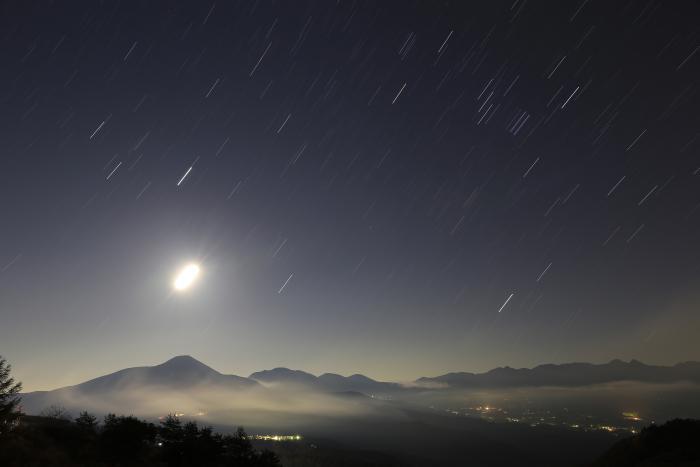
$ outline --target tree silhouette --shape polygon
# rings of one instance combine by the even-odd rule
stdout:
[[[45,408],[41,411],[39,415],[43,417],[58,419],[63,420],[69,420],[70,417],[65,407],[58,405],[51,405]]]
[[[180,465],[183,455],[182,451],[184,435],[181,422],[179,418],[170,413],[161,423],[158,432],[158,445],[161,449],[161,455],[168,465]]]
[[[109,414],[105,417],[99,440],[100,444],[100,455],[108,464],[125,465],[149,465],[149,461],[155,445],[156,428],[153,424],[138,419],[132,416],[117,416],[113,414]]]
[[[239,427],[235,435],[225,437],[224,441],[227,454],[234,462],[235,465],[253,465],[256,457],[256,453],[245,431],[242,427]]]
[[[197,466],[206,467],[281,467],[278,457],[270,451],[255,450],[243,428],[239,428],[235,435],[223,435],[213,432],[211,427],[199,427],[195,421],[182,422],[177,416],[170,415],[158,426],[132,416],[105,415],[103,425],[99,426],[96,417],[86,411],[81,412],[75,419],[70,419],[63,407],[53,406],[43,411],[41,416],[25,416],[18,425],[21,384],[10,377],[11,366],[0,356],[0,467],[52,466],[93,466],[116,467],[134,466],[173,467]]]
[[[0,467],[53,466],[90,466],[113,467],[139,466],[168,467],[281,467],[279,459],[272,451],[255,449],[242,427],[233,435],[224,435],[214,432],[211,427],[199,427],[195,421],[184,422],[173,416],[168,417],[158,425],[130,416],[107,415],[99,427],[94,416],[83,411],[75,420],[48,417],[26,416],[21,425],[7,436],[0,438]]]
[[[240,467],[277,467],[281,465],[276,455],[269,451],[259,451],[254,449],[247,435],[243,429],[239,428],[235,435],[224,436],[214,433],[211,427],[199,427],[195,421],[189,421],[183,424],[179,418],[173,415],[169,415],[162,421],[158,431],[157,443],[160,453],[160,458],[169,466],[189,466],[196,465],[204,467],[228,465]]]
[[[97,418],[86,411],[83,411],[75,420],[76,425],[82,429],[88,432],[95,432],[97,427]]]
[[[18,409],[21,399],[18,395],[22,388],[21,383],[15,381],[10,375],[11,371],[11,367],[4,358],[0,355],[0,436],[9,432],[17,423],[21,414]]]
[[[97,418],[86,411],[82,411],[78,417],[74,419],[75,429],[73,445],[71,450],[77,463],[81,465],[89,465],[98,455],[98,425]]]

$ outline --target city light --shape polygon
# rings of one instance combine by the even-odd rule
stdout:
[[[276,442],[285,441],[300,441],[303,437],[300,435],[267,435],[257,434],[252,436],[252,439],[266,441],[272,441]]]

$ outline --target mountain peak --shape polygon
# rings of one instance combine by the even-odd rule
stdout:
[[[279,367],[269,370],[265,370],[253,373],[248,377],[258,381],[269,383],[288,381],[286,382],[295,382],[299,383],[304,382],[313,382],[316,380],[316,376],[299,370],[294,370],[283,367]]]
[[[180,362],[201,363],[190,355],[178,355],[171,358],[162,364],[176,363]]]
[[[155,368],[166,369],[175,372],[195,372],[201,374],[218,373],[217,371],[189,355],[180,355],[174,357],[155,367]]]
[[[376,381],[364,375],[360,374],[354,374],[350,376],[347,379],[352,381],[366,383],[375,383]]]

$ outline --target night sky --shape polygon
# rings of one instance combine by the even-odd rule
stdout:
[[[618,358],[665,364],[700,358],[700,35],[698,2],[578,0],[574,1],[392,2],[321,1],[3,2],[0,15],[0,239],[0,349],[27,390],[55,388],[125,367],[159,363],[176,354],[190,354],[221,371],[242,374],[282,365],[314,372],[363,373],[380,380],[406,380],[458,370],[483,371],[499,365],[530,366],[546,362],[603,361]],[[186,294],[172,291],[173,274],[188,261],[201,265],[201,277]]]

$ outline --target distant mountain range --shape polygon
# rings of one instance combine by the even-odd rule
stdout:
[[[397,383],[376,381],[361,374],[356,374],[347,377],[331,373],[326,373],[318,376],[298,370],[292,370],[285,368],[276,368],[271,370],[265,370],[251,374],[249,378],[265,385],[295,385],[328,392],[357,392],[369,394],[390,392],[400,390],[404,387]]]
[[[636,381],[650,383],[668,383],[684,381],[700,383],[700,362],[686,362],[671,366],[652,366],[634,360],[627,362],[616,360],[603,364],[577,363],[541,365],[531,369],[497,368],[481,374],[462,372],[421,378],[410,384],[377,381],[360,374],[349,376],[327,373],[317,376],[303,371],[280,368],[256,372],[247,377],[223,374],[189,356],[177,356],[157,366],[128,368],[75,385],[50,391],[40,391],[23,394],[23,404],[28,412],[35,412],[53,404],[80,403],[119,397],[124,394],[166,393],[189,394],[204,389],[222,394],[239,394],[246,391],[257,391],[258,394],[281,389],[300,394],[305,392],[380,396],[412,391],[459,389],[478,389],[553,386],[573,387],[621,381]]]
[[[685,362],[670,366],[660,366],[648,365],[636,360],[625,362],[621,360],[613,360],[608,363],[600,364],[583,363],[545,364],[530,369],[524,368],[499,367],[484,373],[457,372],[434,377],[423,377],[406,386],[398,383],[376,381],[363,375],[357,374],[347,377],[330,373],[326,373],[318,377],[302,371],[279,368],[253,373],[249,378],[266,385],[279,385],[290,384],[328,391],[352,391],[368,393],[386,393],[411,388],[439,389],[444,388],[483,388],[487,389],[502,388],[554,386],[572,387],[623,381],[634,381],[650,383],[668,383],[684,381],[700,383],[700,362]]]
[[[519,387],[562,386],[571,387],[623,381],[634,381],[650,383],[669,383],[683,381],[700,383],[700,362],[689,362],[679,363],[673,366],[662,366],[648,365],[636,360],[625,362],[617,359],[603,364],[580,363],[546,364],[529,369],[516,369],[508,367],[501,367],[479,374],[463,372],[451,373],[431,378],[420,378],[415,382],[419,385],[440,385],[461,388],[502,388]]]

